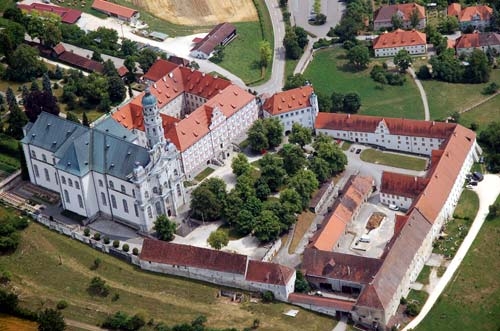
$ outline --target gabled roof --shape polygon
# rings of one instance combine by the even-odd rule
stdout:
[[[59,56],[61,54],[66,51],[66,50],[63,44],[62,43],[58,43],[57,45],[52,48],[55,54]]]
[[[461,11],[461,4],[459,3],[452,3],[448,6],[447,11],[447,15],[450,16],[456,16],[457,18],[460,17]]]
[[[105,119],[95,124],[93,128],[98,131],[123,139],[129,142],[133,142],[137,138],[135,134],[125,128],[121,125],[114,119],[111,117],[106,117]]]
[[[493,46],[500,46],[500,34],[492,32],[483,33],[479,33],[475,33],[467,34],[463,34],[456,40],[455,49],[472,48],[484,47]]]
[[[44,13],[51,13],[57,15],[61,18],[61,22],[69,24],[75,23],[81,16],[82,12],[78,10],[70,8],[63,7],[40,3],[31,3],[30,5],[17,3],[17,7],[20,9],[29,12],[33,10]]]
[[[426,34],[415,30],[407,31],[398,29],[392,32],[387,32],[382,34],[373,41],[373,49],[379,49],[390,48],[411,46],[426,45]]]
[[[402,196],[414,199],[419,196],[429,182],[429,178],[414,176],[403,174],[384,171],[382,174],[380,192],[383,193],[395,195]]]
[[[302,268],[305,272],[306,276],[335,279],[341,279],[361,284],[366,284],[372,281],[373,277],[378,272],[383,260],[373,258],[369,258],[355,255],[324,251],[311,248],[306,248],[304,251]]]
[[[489,21],[491,18],[493,14],[493,9],[485,5],[478,5],[476,6],[472,6],[463,8],[460,15],[459,20],[459,22],[468,22],[474,20],[476,20],[476,16],[479,20],[484,21]]]
[[[159,80],[163,77],[167,75],[169,73],[174,69],[178,67],[178,65],[172,62],[162,59],[158,59],[157,61],[153,63],[153,64],[148,71],[143,77],[145,79],[155,82]]]
[[[101,63],[85,57],[74,53],[70,51],[66,51],[59,55],[58,59],[61,61],[81,69],[93,72],[97,72],[102,73],[104,69],[104,65]]]
[[[245,280],[255,282],[276,285],[286,286],[292,276],[295,272],[295,270],[285,266],[279,264],[267,262],[258,261],[254,260],[248,260],[248,267],[246,275]]]
[[[312,86],[303,86],[297,88],[281,92],[275,93],[273,96],[266,100],[263,106],[264,111],[268,112],[272,115],[275,115],[309,107],[311,106],[310,101],[310,97],[312,93],[314,93]]]
[[[415,9],[418,13],[419,19],[426,18],[425,12],[425,8],[423,6],[413,3],[408,3],[406,4],[399,4],[383,6],[379,8],[375,14],[374,22],[383,21],[391,21],[393,15],[397,14],[401,16],[404,21],[409,21],[412,13]]]
[[[247,263],[247,256],[238,254],[203,248],[166,242],[147,238],[144,240],[140,257],[143,260],[159,263],[180,266],[201,268],[210,270],[245,275]]]
[[[124,77],[129,71],[125,66],[120,66],[117,70],[118,74],[120,77]]]
[[[94,0],[92,7],[94,9],[105,12],[114,14],[121,17],[131,18],[133,16],[137,13],[137,10],[133,9],[113,3],[108,1],[102,0]]]
[[[230,23],[225,22],[217,25],[199,42],[190,50],[193,51],[198,51],[203,53],[207,55],[211,54],[217,45],[221,44],[226,38],[236,31],[236,27]]]

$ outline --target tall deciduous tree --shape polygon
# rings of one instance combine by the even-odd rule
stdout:
[[[175,237],[175,233],[177,226],[175,222],[170,220],[166,215],[159,215],[154,223],[154,229],[156,232],[159,239],[165,241],[172,241]]]
[[[275,239],[279,236],[281,230],[280,221],[278,217],[271,211],[267,210],[263,210],[261,214],[257,217],[255,221],[255,225],[254,234],[259,240],[263,242],[267,242],[271,241]]]
[[[293,144],[297,144],[302,148],[306,145],[311,143],[312,141],[312,133],[310,128],[303,127],[303,126],[298,123],[293,123],[291,132],[289,136],[289,142]]]
[[[300,170],[295,176],[290,179],[288,184],[289,188],[293,189],[301,196],[302,202],[302,209],[307,208],[312,194],[318,187],[319,183],[315,175],[312,171],[308,170]]]
[[[66,326],[62,313],[58,310],[49,308],[39,313],[38,318],[38,331],[61,331],[65,330]]]
[[[288,175],[292,176],[302,169],[306,163],[306,159],[302,150],[298,145],[285,144],[279,153],[283,160],[283,166]]]
[[[411,57],[409,52],[407,50],[401,49],[396,55],[393,60],[395,65],[398,67],[401,72],[405,72],[411,65],[413,61],[412,57]]]
[[[248,158],[242,153],[238,153],[233,159],[231,164],[233,173],[238,177],[249,171],[250,171],[251,167],[250,163],[248,162]]]
[[[357,70],[366,68],[370,61],[370,57],[368,48],[365,46],[361,45],[357,45],[348,50],[347,55],[350,64],[351,63]]]
[[[37,77],[41,76],[47,69],[45,65],[38,57],[38,51],[30,46],[24,44],[20,44],[12,54],[11,58],[8,58],[9,66],[6,71],[6,77],[11,80],[21,82],[25,82],[30,81]]]
[[[43,111],[50,113],[50,114],[59,115],[59,106],[55,97],[49,93],[44,91],[33,91],[26,97],[25,110],[26,114],[28,118],[31,122],[35,122],[39,114]]]
[[[141,50],[137,58],[137,62],[138,62],[143,72],[147,72],[149,69],[157,59],[157,53],[150,49],[146,48],[142,50]]]
[[[220,218],[223,212],[227,195],[225,182],[222,179],[213,177],[208,179],[203,182],[192,192],[191,211],[194,218],[205,221],[212,221]]]
[[[259,43],[260,59],[260,65],[266,69],[271,62],[272,60],[272,50],[269,41],[265,40],[263,40]]]
[[[418,26],[420,21],[419,12],[415,7],[414,9],[410,14],[410,24],[413,29],[414,29]]]
[[[217,250],[219,250],[223,247],[227,245],[229,241],[228,233],[222,230],[217,230],[212,232],[211,232],[209,236],[207,241],[211,247]]]
[[[359,95],[355,92],[350,92],[346,94],[345,95],[343,101],[343,111],[349,113],[356,113],[359,109],[361,106],[361,100]]]
[[[391,18],[391,22],[394,29],[401,29],[403,26],[403,21],[401,17],[398,14],[394,14]]]

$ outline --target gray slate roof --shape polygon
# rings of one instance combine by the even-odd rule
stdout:
[[[136,145],[131,142],[135,139],[134,135],[110,118],[99,124],[96,128],[92,129],[50,114],[43,112],[29,130],[22,142],[26,144],[30,144],[53,152],[56,157],[60,159],[56,168],[78,176],[86,175],[90,170],[122,179],[126,181],[137,163],[146,166],[149,162],[149,153],[146,148]]]

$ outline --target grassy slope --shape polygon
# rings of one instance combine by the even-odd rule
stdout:
[[[442,331],[467,330],[497,331],[500,325],[500,286],[498,275],[500,268],[500,239],[500,216],[492,220],[486,220],[463,262],[443,293],[422,323],[416,329],[417,331],[438,330]]]
[[[475,108],[470,111],[461,114],[460,123],[465,126],[469,127],[472,122],[474,122],[479,125],[479,131],[484,129],[491,122],[500,120],[500,95],[494,96],[494,98]]]
[[[21,289],[22,305],[34,309],[40,308],[42,303],[47,307],[53,307],[58,300],[65,299],[70,305],[63,312],[65,316],[72,319],[92,324],[100,323],[107,314],[121,310],[131,313],[145,310],[147,317],[170,324],[189,321],[200,314],[207,315],[209,325],[215,327],[236,327],[241,328],[250,326],[256,317],[262,322],[258,330],[330,330],[334,324],[334,320],[301,309],[297,317],[293,319],[281,313],[293,307],[282,303],[272,304],[234,304],[216,298],[218,287],[184,279],[143,272],[133,266],[94,250],[78,242],[56,233],[34,223],[23,232],[22,242],[15,254],[8,256],[0,256],[0,264],[14,275],[13,280],[14,285]],[[85,292],[90,280],[93,276],[101,276],[111,287],[111,294],[106,298],[92,298]],[[97,256],[102,260],[101,266],[95,272],[89,269]],[[121,296],[115,303],[110,300],[115,292]]]
[[[454,84],[433,80],[422,81],[423,87],[427,94],[430,111],[431,119],[444,119],[450,114],[456,111],[461,111],[479,102],[488,96],[486,96],[480,93],[487,84]],[[491,74],[490,82],[500,83],[500,70],[493,70]]]
[[[361,114],[394,117],[402,117],[416,119],[424,119],[424,114],[423,105],[417,88],[412,79],[407,76],[407,82],[402,86],[393,86],[385,85],[383,90],[375,88],[378,84],[369,77],[370,68],[360,72],[352,72],[347,69],[345,65],[347,62],[344,55],[345,51],[340,48],[333,48],[316,52],[313,60],[304,73],[305,77],[311,81],[316,91],[325,95],[330,96],[333,91],[345,93],[354,91],[358,93],[361,97],[362,106],[359,113]]]
[[[373,163],[385,165],[399,168],[420,171],[424,170],[426,165],[426,161],[425,159],[387,152],[384,152],[372,149],[366,149],[361,152],[360,157],[362,161]]]

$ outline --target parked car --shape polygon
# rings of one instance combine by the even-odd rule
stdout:
[[[399,209],[399,207],[397,205],[393,204],[389,204],[388,208],[391,210],[398,211]]]
[[[361,153],[361,149],[357,149],[355,153],[356,154],[360,154]]]
[[[472,186],[477,186],[478,184],[478,182],[474,181],[472,181],[468,184]]]
[[[473,178],[477,181],[478,181],[478,182],[483,180],[484,178],[482,174],[483,173],[478,172],[474,172],[472,175]]]
[[[467,189],[471,189],[475,188],[471,185],[469,184],[464,187]]]

